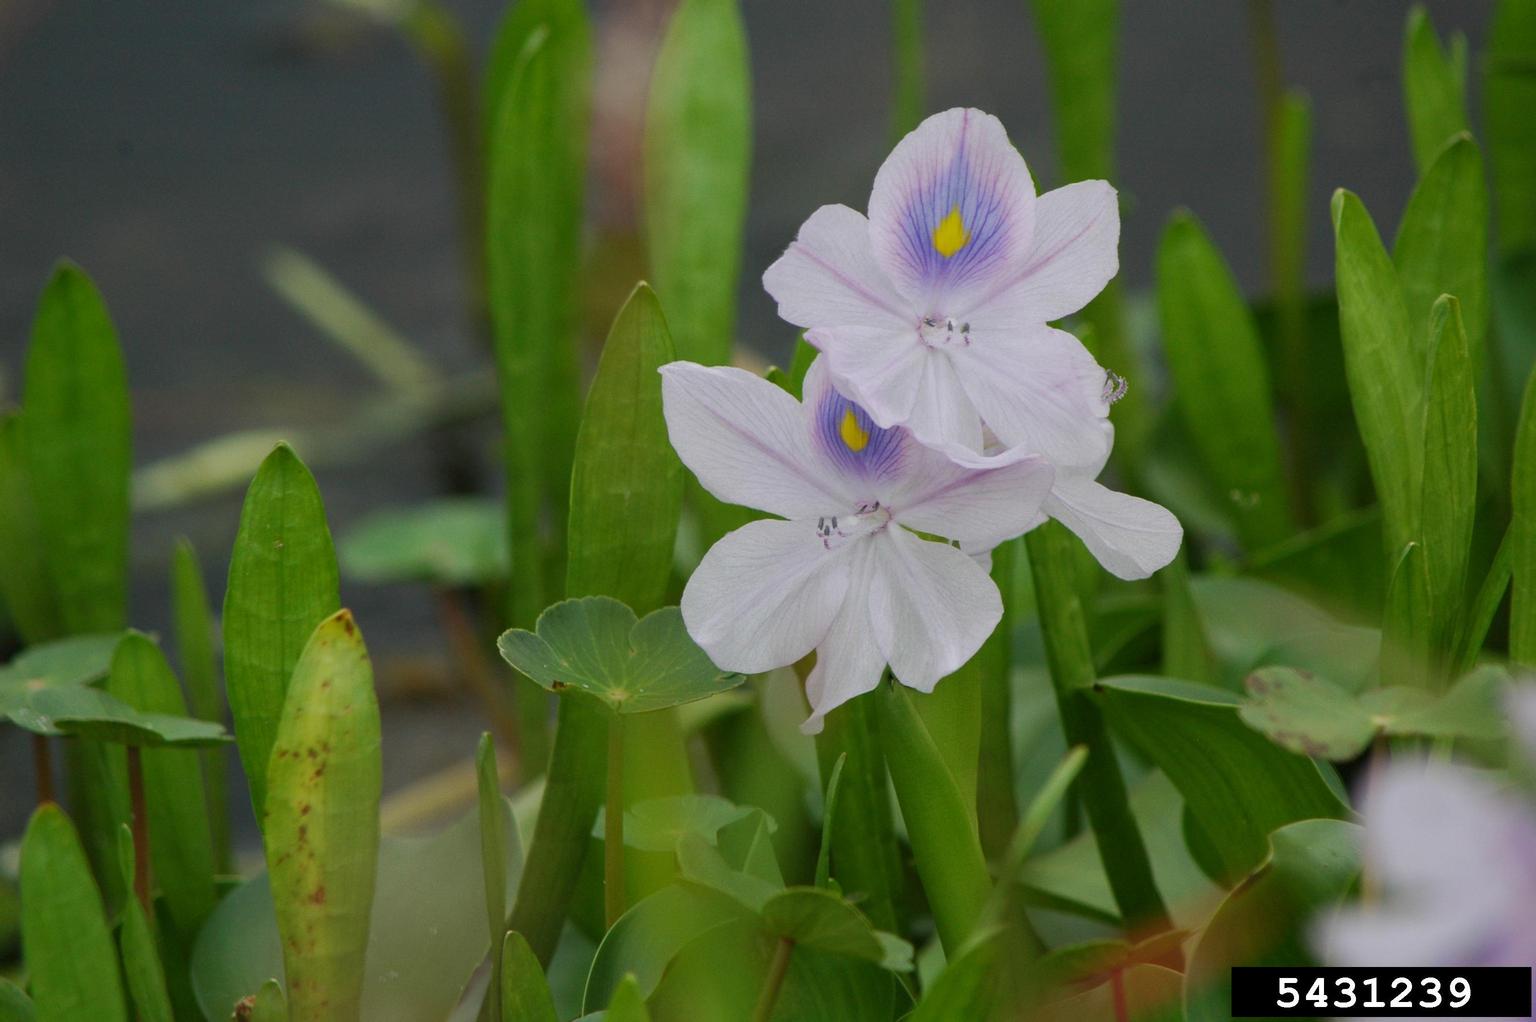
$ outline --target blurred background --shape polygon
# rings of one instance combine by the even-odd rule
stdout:
[[[166,566],[176,536],[192,538],[217,606],[248,471],[224,487],[154,470],[196,446],[240,430],[292,437],[317,474],[338,539],[369,512],[450,492],[499,490],[490,354],[471,317],[451,146],[434,77],[416,49],[365,12],[321,2],[237,3],[230,0],[161,0],[151,4],[0,0],[0,401],[15,398],[35,296],[60,255],[79,261],[102,287],[122,337],[134,397],[136,461],[155,485],[138,489],[132,618],[140,628],[165,631],[170,621]],[[1318,285],[1332,277],[1327,196],[1340,184],[1355,190],[1386,225],[1394,222],[1415,180],[1398,77],[1407,0],[1292,0],[1279,4],[1189,0],[1123,4],[1116,179],[1123,201],[1122,279],[1132,294],[1150,284],[1153,247],[1170,209],[1193,208],[1250,291],[1266,280],[1257,24],[1272,23],[1284,81],[1310,94],[1313,124],[1308,277]],[[745,0],[754,89],[754,156],[737,340],[766,360],[784,360],[795,337],[758,283],[761,273],[816,205],[842,201],[860,209],[891,140],[892,30],[887,0]],[[637,214],[640,129],[652,56],[671,4],[665,0],[599,2],[590,195],[588,335],[595,344],[641,267]],[[385,696],[386,792],[461,761],[485,725],[482,710],[453,683],[439,606],[425,586],[365,584],[343,577],[343,598],[365,625]],[[926,5],[927,110],[972,104],[1000,115],[1044,191],[1059,181],[1042,56],[1025,0],[974,0]],[[318,265],[414,346],[452,386],[426,409],[399,406],[371,373],[279,294]],[[23,736],[0,730],[0,836],[20,833],[32,786]],[[1480,53],[1492,0],[1441,0],[1426,5],[1441,36],[1460,31]],[[478,61],[504,5],[500,0],[448,0]],[[237,831],[255,833],[242,799]],[[1474,66],[1468,107],[1480,109]]]

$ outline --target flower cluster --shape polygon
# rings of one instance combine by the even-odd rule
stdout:
[[[819,208],[763,278],[780,311],[820,352],[805,380],[803,403],[767,381],[738,370],[679,362],[664,368],[663,396],[670,437],[682,460],[714,496],[785,518],[753,523],[724,537],[705,556],[683,593],[682,612],[691,635],[723,668],[752,673],[793,663],[814,649],[817,663],[807,682],[813,732],[830,709],[876,686],[887,664],[900,682],[925,692],[968,660],[1001,619],[1001,596],[977,558],[1052,517],[1076,533],[1106,568],[1123,579],[1145,578],[1173,558],[1183,535],[1176,519],[1159,505],[1109,490],[1096,482],[1113,445],[1109,408],[1122,385],[1070,334],[1048,324],[1083,308],[1117,271],[1119,223],[1115,192],[1105,181],[1078,182],[1037,197],[1027,167],[996,118],[974,109],[955,109],[931,117],[899,143],[876,175],[867,216],[839,204]]]

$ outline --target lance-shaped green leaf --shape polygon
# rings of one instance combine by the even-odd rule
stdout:
[[[1393,260],[1398,272],[1409,319],[1413,351],[1426,351],[1433,345],[1435,322],[1431,311],[1441,295],[1454,295],[1458,300],[1475,373],[1482,369],[1489,314],[1487,259],[1488,235],[1488,203],[1481,152],[1470,136],[1463,134],[1443,147],[1415,189],[1404,212],[1393,244]]]
[[[1513,511],[1508,540],[1511,557],[1511,610],[1509,646],[1511,661],[1536,669],[1536,371],[1533,371],[1527,383],[1521,409],[1514,451],[1511,491]]]
[[[1344,897],[1359,874],[1361,827],[1341,820],[1302,820],[1278,829],[1270,836],[1267,859],[1223,901],[1194,946],[1185,986],[1188,1022],[1226,1022],[1230,1017],[1231,966],[1292,966],[1310,961],[1306,929],[1318,910]]]
[[[1447,49],[1442,47],[1430,17],[1422,5],[1416,5],[1408,14],[1403,49],[1403,90],[1411,141],[1416,164],[1422,175],[1451,137],[1469,128],[1465,97],[1467,66],[1467,39],[1462,32],[1453,33]]]
[[[1197,221],[1187,213],[1176,213],[1163,233],[1157,258],[1158,298],[1164,346],[1174,383],[1175,400],[1189,432],[1220,491],[1231,496],[1230,514],[1249,549],[1259,549],[1280,541],[1291,532],[1269,377],[1257,328],[1234,278],[1221,255]]]
[[[0,598],[22,638],[31,643],[44,641],[64,633],[63,619],[48,572],[47,554],[27,466],[22,435],[24,419],[19,412],[0,413],[0,561],[6,565],[6,571],[0,574]]]
[[[1436,646],[1445,650],[1457,628],[1466,596],[1468,563],[1476,508],[1478,463],[1477,445],[1478,421],[1474,369],[1457,299],[1444,295],[1435,303],[1430,321],[1429,373],[1424,404],[1424,466],[1421,519],[1432,616],[1431,635]]]
[[[619,985],[608,1005],[604,1018],[610,1022],[650,1022],[650,1015],[639,989],[636,977],[632,974],[626,976]]]
[[[670,322],[679,357],[705,364],[728,363],[734,340],[736,302],[751,155],[751,105],[746,38],[736,0],[684,0],[675,11],[656,59],[646,111],[644,150],[644,215],[649,265]]]
[[[1536,106],[1536,77],[1530,70],[1536,59],[1536,9],[1526,0],[1500,0],[1493,16],[1484,63],[1484,116],[1496,202],[1496,238],[1500,253],[1508,255],[1536,247],[1536,120],[1530,113]]]
[[[1390,684],[1427,687],[1430,681],[1429,670],[1432,618],[1430,584],[1427,560],[1422,542],[1410,542],[1403,549],[1395,564],[1388,584],[1381,640],[1380,670],[1382,679]]]
[[[1061,177],[1067,181],[1112,177],[1113,163],[1115,66],[1118,43],[1118,0],[1090,0],[1081,3],[1070,0],[1032,0],[1031,9],[1046,55],[1055,131],[1059,142]]]
[[[1421,689],[1396,685],[1353,694],[1307,672],[1281,667],[1263,668],[1248,679],[1249,698],[1239,712],[1244,722],[1293,752],[1339,761],[1354,759],[1378,736],[1496,740],[1505,733],[1500,702],[1510,682],[1506,671],[1487,665],[1471,672],[1439,697]]]
[[[1159,677],[1119,677],[1098,681],[1095,694],[1114,728],[1173,781],[1214,845],[1226,879],[1235,880],[1255,868],[1267,853],[1267,835],[1276,828],[1299,819],[1344,817],[1348,810],[1318,765],[1308,759],[1275,746],[1240,720],[1238,700],[1224,690]]]
[[[281,935],[290,1015],[297,1022],[360,1017],[370,913],[374,894],[379,841],[378,811],[382,779],[379,715],[368,654],[350,612],[343,610],[325,619],[314,630],[293,672],[267,771],[269,799],[265,802],[264,841],[278,928]]]
[[[923,39],[923,0],[894,0],[891,4],[895,87],[891,106],[892,136],[897,140],[918,126],[926,111]]]
[[[362,1017],[370,1022],[418,1022],[423,1019],[448,1019],[462,999],[472,976],[492,946],[487,936],[478,811],[471,809],[438,833],[382,838],[374,902],[370,917]],[[192,978],[199,1005],[209,1019],[227,1019],[235,1004],[269,979],[284,977],[283,950],[274,913],[269,877],[259,876],[227,894],[199,936],[192,958]],[[515,889],[522,864],[510,804],[500,801],[505,846],[504,888]]]
[[[30,987],[40,1018],[68,1022],[127,1022],[124,995],[116,955],[104,915],[101,897],[72,823],[57,805],[45,804],[34,813],[23,838],[20,861],[20,883],[22,891],[22,940]]]
[[[66,262],[58,266],[39,300],[26,364],[24,449],[39,529],[64,626],[73,633],[121,628],[126,622],[131,444],[131,423],[126,371],[115,330],[99,292],[81,268]]]
[[[119,941],[127,988],[139,1022],[172,1022],[173,1011],[153,930],[143,908],[135,898],[125,899],[119,930]],[[118,859],[124,888],[132,888],[136,855],[130,829],[126,825],[119,830]]]
[[[0,1019],[4,1022],[35,1022],[37,1017],[35,1004],[21,989],[8,979],[0,978]]]
[[[512,622],[526,625],[559,586],[560,538],[564,530],[579,406],[578,308],[577,281],[580,269],[591,61],[591,30],[579,4],[542,0],[509,17],[493,66],[491,88],[486,101],[497,117],[488,134],[488,257],[490,300],[501,397],[508,487],[508,531],[514,565]],[[506,54],[514,44],[521,46],[508,74]]]
[[[831,872],[831,855],[833,824],[836,818],[838,795],[842,774],[847,761],[847,753],[840,753],[836,758],[827,783],[823,803],[822,831],[816,864],[814,882],[817,887],[830,887],[833,883]]]
[[[826,717],[823,730],[815,739],[819,771],[829,786],[837,762],[846,756],[846,768],[838,786],[837,815],[824,820],[824,840],[829,841],[834,875],[844,891],[859,900],[865,911],[877,925],[889,930],[897,929],[896,901],[904,881],[893,825],[886,766],[877,731],[878,693],[867,693],[833,709]]]
[[[1342,189],[1335,193],[1332,208],[1336,245],[1335,269],[1346,374],[1355,415],[1384,515],[1386,549],[1397,552],[1417,536],[1418,506],[1422,473],[1422,387],[1425,341],[1414,339],[1398,275],[1369,216],[1357,197]]]
[[[500,953],[500,998],[502,1022],[559,1022],[549,985],[542,969],[522,935],[512,930],[506,934]]]
[[[142,765],[148,812],[151,862],[171,915],[181,933],[193,935],[216,904],[212,839],[198,753],[188,749],[154,748],[143,750]],[[147,637],[131,630],[120,642],[114,655],[108,682],[108,692],[139,711],[184,718],[186,709],[179,684],[161,650]],[[222,724],[201,722],[222,732]]]
[[[633,611],[617,600],[600,596],[562,601],[540,614],[535,633],[517,628],[502,634],[498,645],[503,657],[524,674],[553,693],[575,689],[603,701],[614,713],[631,714],[660,710],[698,700],[742,684],[744,676],[718,669],[688,635],[677,608],[663,608],[637,620]]]
[[[258,821],[264,818],[267,767],[290,680],[302,650],[319,623],[340,607],[337,564],[319,490],[311,473],[288,446],[280,443],[262,463],[247,493],[232,554],[223,612],[227,693],[240,752]]]
[[[212,616],[201,569],[191,543],[184,538],[178,541],[173,557],[171,576],[173,621],[177,652],[181,662],[192,712],[201,719],[223,723],[228,712],[219,677]],[[232,858],[229,813],[229,783],[226,759],[221,750],[209,750],[201,758],[215,868],[220,874],[232,871]]]
[[[340,542],[338,551],[341,565],[349,577],[368,582],[395,582],[416,581],[448,586],[486,585],[507,579],[511,569],[504,513],[498,501],[476,497],[447,498],[421,505],[377,512],[351,529]]]
[[[672,339],[654,291],[640,283],[617,315],[606,342],[581,423],[572,480],[568,590],[572,596],[605,595],[647,612],[664,602],[682,501],[683,468],[669,442],[662,407],[660,367],[674,359]]]

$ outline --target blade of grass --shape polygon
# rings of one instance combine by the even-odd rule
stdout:
[[[194,548],[184,536],[178,540],[173,555],[171,578],[173,629],[193,714],[205,720],[224,724],[227,710],[218,675],[212,617],[202,572]],[[221,874],[233,871],[229,815],[229,782],[224,749],[209,749],[200,754],[211,830],[214,869]]]

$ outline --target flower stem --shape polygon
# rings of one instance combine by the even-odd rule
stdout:
[[[604,816],[604,846],[605,912],[607,926],[611,928],[625,910],[625,884],[623,822],[623,736],[624,716],[614,711],[610,716],[608,733],[607,770],[607,786]]]
[[[1026,536],[1048,665],[1068,746],[1082,745],[1088,749],[1088,759],[1076,783],[1096,839],[1108,881],[1127,928],[1167,929],[1168,913],[1153,877],[1149,856],[1133,813],[1108,729],[1100,710],[1089,697],[1096,677],[1083,609],[1073,580],[1072,538],[1058,522],[1048,522]]]
[[[752,1016],[753,1022],[768,1022],[772,1015],[785,978],[787,974],[795,942],[787,937],[781,937],[778,942]]]
[[[148,919],[153,919],[151,895],[151,873],[148,816],[140,747],[130,745],[127,749],[127,763],[131,811],[131,833],[134,849],[134,873],[133,880],[134,892]]]
[[[38,806],[55,801],[55,796],[53,784],[51,750],[46,735],[33,734],[32,739],[37,802]]]

